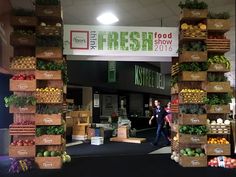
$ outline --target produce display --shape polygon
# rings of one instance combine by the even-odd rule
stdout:
[[[40,26],[47,27],[54,27],[54,26],[50,24],[46,24],[46,22],[42,22],[41,21]],[[57,27],[61,27],[62,26],[61,23],[56,23],[55,26]],[[49,33],[49,35],[50,35],[50,34]]]
[[[34,80],[35,79],[35,75],[33,74],[28,74],[30,75],[24,74],[15,74],[12,78],[12,80]]]
[[[183,31],[181,31],[183,35],[183,37],[187,37],[196,38],[200,37],[201,38],[205,38],[206,36],[206,25],[202,23],[198,23],[197,25],[187,24],[188,23],[183,23],[181,26],[181,30]]]
[[[209,138],[207,142],[209,144],[229,144],[229,140],[228,142],[225,138],[218,137],[216,138]]]
[[[202,103],[206,95],[206,91],[205,93],[204,90],[198,89],[182,89],[180,92],[180,97],[181,103]]]
[[[219,157],[215,157],[211,159],[208,163],[208,166],[215,167],[231,168],[236,168],[236,159],[224,156],[217,156]]]
[[[175,162],[179,162],[179,154],[175,151],[173,151],[171,157],[171,159],[175,161]]]
[[[34,11],[26,9],[22,9],[18,8],[20,9],[14,9],[12,10],[12,14],[15,16],[34,16],[35,15]]]
[[[206,62],[190,62],[188,63],[182,63],[179,65],[180,71],[191,71],[195,72],[200,71],[206,71],[208,68],[208,66]]]
[[[209,134],[229,134],[230,132],[230,121],[228,120],[224,120],[223,122],[223,119],[219,118],[218,117],[217,121],[214,120],[210,121],[209,119],[207,120],[209,129]]]
[[[40,70],[48,70],[52,71],[61,70],[63,75],[63,81],[65,85],[68,81],[67,69],[67,65],[65,61],[61,62],[46,61],[42,60],[37,60],[37,69]]]
[[[34,139],[30,140],[31,139],[24,139],[26,140],[18,139],[20,140],[15,140],[10,144],[13,146],[31,146],[35,145],[35,140]]]
[[[33,57],[29,56],[29,57],[20,56],[18,57],[14,57],[11,62],[10,67],[10,69],[14,69],[12,70],[16,69],[27,70],[31,69],[32,70],[36,69],[36,62],[35,57]]]
[[[206,51],[207,47],[206,49],[206,44],[204,42],[200,41],[191,41],[193,42],[185,43],[184,43],[181,49],[181,51],[196,51],[201,52]]]
[[[176,75],[171,77],[171,82],[170,80],[171,84],[171,88],[172,87],[177,83],[178,83],[178,76]]]
[[[59,151],[49,151],[41,149],[37,151],[37,155],[35,156],[40,157],[52,157],[61,156],[62,153]]]
[[[206,109],[201,105],[195,104],[194,105],[188,104],[190,105],[180,105],[180,113],[185,114],[204,114],[206,113]]]
[[[226,39],[226,36],[223,34],[209,34],[208,37],[208,39]]]
[[[24,30],[20,29],[22,30],[15,30],[11,33],[13,34],[20,35],[26,35],[31,36],[36,34],[31,30]]]
[[[8,97],[5,97],[4,99],[6,108],[7,107],[8,107],[12,105],[16,107],[21,107],[35,105],[36,103],[36,98],[32,96],[22,96],[12,95]]]
[[[59,106],[55,107],[57,106],[43,105],[45,104],[41,105],[43,104],[38,104],[37,107],[36,112],[39,114],[57,114],[62,113],[62,108]]]
[[[61,103],[63,98],[62,97],[62,91],[63,93],[62,89],[56,88],[51,88],[48,87],[44,88],[37,88],[36,91],[35,96],[37,100],[38,103]]]
[[[231,68],[231,64],[229,59],[223,55],[215,55],[210,57],[209,57],[207,61],[209,65],[212,64],[224,64],[226,67],[226,69],[230,69]]]
[[[184,148],[186,149],[182,149],[180,150],[180,154],[181,156],[196,157],[203,157],[207,155],[204,153],[204,149],[200,148]]]
[[[208,131],[208,127],[204,125],[183,125],[179,127],[179,132],[184,134],[199,135],[206,135]]]
[[[190,9],[207,9],[208,7],[208,6],[204,1],[198,2],[200,1],[193,1],[187,0],[183,3],[181,0],[178,5],[182,10],[183,8]]]
[[[24,120],[25,121],[15,122],[11,125],[34,125],[35,122],[34,121]]]
[[[228,81],[227,77],[218,73],[208,73],[207,78],[209,82],[224,82]]]
[[[62,126],[41,126],[36,128],[36,135],[37,137],[43,135],[60,135],[64,134],[64,125],[60,125]]]
[[[230,16],[229,12],[218,12],[220,13],[209,12],[208,14],[208,18],[211,19],[229,19],[230,17]]]
[[[60,36],[38,36],[36,40],[36,44],[37,46],[46,47],[61,47],[62,45],[62,41]]]
[[[227,93],[215,94],[211,93],[213,94],[208,94],[207,97],[204,98],[204,103],[210,105],[227,105],[232,102],[232,95],[231,95]]]
[[[9,170],[10,173],[16,173],[25,172],[33,168],[34,165],[33,160],[34,159],[23,158],[25,159],[12,159]]]
[[[37,29],[37,34],[40,35],[52,36],[56,35],[57,36],[61,34],[61,23],[57,23],[54,25],[44,23],[46,22],[41,22],[39,27]]]

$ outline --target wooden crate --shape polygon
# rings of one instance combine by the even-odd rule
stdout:
[[[35,157],[35,162],[37,165],[39,169],[60,169],[62,166],[62,160],[60,156],[58,157]]]
[[[35,142],[36,145],[61,145],[62,143],[62,139],[61,135],[41,135],[43,136],[36,137]]]
[[[214,93],[226,93],[231,92],[230,83],[231,82],[226,81],[228,82],[209,82],[205,83],[203,87],[205,88],[203,89],[207,91],[205,92]]]
[[[179,104],[171,104],[171,112],[176,113],[180,112],[179,111]]]
[[[13,46],[35,46],[35,36],[33,35],[28,35],[16,34],[12,33],[10,36],[10,44]]]
[[[181,80],[184,81],[206,81],[207,79],[207,72],[203,71],[196,72],[188,71],[182,71],[181,76]]]
[[[214,124],[216,125],[211,124],[209,125],[208,126],[209,131],[208,134],[230,134],[230,125],[222,125]]]
[[[19,125],[11,124],[9,127],[9,135],[35,135],[35,125]]]
[[[38,35],[49,36],[60,36],[62,32],[62,28],[58,26],[39,26],[36,28],[36,32]]]
[[[20,157],[35,157],[35,154],[36,150],[35,145],[31,146],[17,146],[9,145],[9,157],[19,158]]]
[[[186,34],[185,32],[181,31],[180,34],[179,39],[180,43],[183,42],[199,41],[205,41],[206,39],[206,35],[207,37],[206,32],[204,32],[205,34],[203,37],[202,35],[200,36],[201,35],[195,36],[193,37]]]
[[[207,30],[210,31],[221,31],[225,32],[230,30],[231,24],[229,19],[207,19]]]
[[[87,129],[89,126],[89,124],[80,125],[82,124],[78,125],[74,125],[73,128],[73,135],[87,135]]]
[[[230,50],[230,40],[228,39],[207,39],[206,42],[207,46],[207,50],[210,51],[219,51],[217,50],[221,51],[221,50],[225,51]]]
[[[206,148],[206,154],[209,155],[217,156],[226,155],[231,155],[231,149],[230,144],[207,144],[205,150]]]
[[[207,136],[192,135],[186,134],[181,134],[180,132],[179,139],[179,143],[194,144],[206,144],[207,142]]]
[[[35,91],[36,89],[36,80],[16,80],[10,79],[10,91]]]
[[[207,59],[207,51],[203,52],[186,51],[185,51],[184,51],[180,54],[179,59],[180,64],[182,62],[205,62]]]
[[[11,113],[22,113],[20,114],[29,113],[35,113],[36,111],[36,106],[30,106],[20,107],[10,106],[9,111]]]
[[[186,167],[207,167],[207,156],[201,157],[192,157],[184,156],[180,156],[179,163],[181,166]]]
[[[203,125],[207,123],[207,114],[179,114],[179,124],[184,125]]]
[[[36,5],[36,16],[41,17],[48,17],[50,16],[52,18],[61,18],[61,6],[60,4],[58,5]]]
[[[34,16],[11,16],[10,22],[12,26],[26,26],[33,27],[37,26],[37,18]]]
[[[230,105],[207,105],[207,113],[220,113],[225,114],[226,113],[230,113]]]
[[[48,59],[62,59],[62,48],[60,47],[36,47],[36,56],[37,58]]]
[[[63,95],[61,91],[53,92],[39,92],[41,91],[35,93],[35,98],[37,99],[37,103],[41,103],[54,104],[59,104],[63,102]]]
[[[191,103],[195,104],[196,102],[196,104],[203,103],[204,98],[208,95],[207,94],[206,92],[180,92],[179,97],[179,103],[183,104],[187,103]]]
[[[121,126],[119,127],[118,128],[117,133],[117,137],[120,138],[128,138],[129,136],[129,130],[127,126]]]
[[[230,70],[226,68],[226,65],[224,64],[210,64],[208,68],[208,71],[211,72],[229,72]]]
[[[35,78],[38,80],[60,80],[62,79],[62,75],[60,70],[58,71],[48,71],[40,70],[36,70],[35,73]]]
[[[180,15],[180,19],[203,19],[207,18],[208,12],[208,10],[206,9],[189,9],[183,8]]]
[[[61,116],[61,114],[36,114],[35,117],[35,125],[61,125],[62,121]]]

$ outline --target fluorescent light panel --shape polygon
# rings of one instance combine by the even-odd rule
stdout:
[[[105,12],[107,13],[104,13],[97,17],[97,20],[102,24],[107,25],[115,23],[119,21],[119,20],[115,15],[110,12]]]

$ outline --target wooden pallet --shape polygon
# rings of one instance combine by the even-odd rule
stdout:
[[[146,141],[146,138],[123,138],[113,137],[115,138],[110,138],[110,141],[116,142],[120,142],[133,143],[141,144],[141,143]]]

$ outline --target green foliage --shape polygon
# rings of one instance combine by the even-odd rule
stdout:
[[[31,35],[29,36],[34,35],[36,34],[31,30],[24,30],[20,29],[22,30],[19,29],[14,31],[13,30],[12,34],[27,35]]]
[[[42,47],[62,47],[63,44],[62,39],[60,36],[38,36],[36,41],[36,45]]]
[[[185,134],[199,135],[203,135],[203,136],[207,134],[208,130],[207,126],[203,125],[184,125],[179,127],[179,132]]]
[[[67,64],[66,61],[64,61],[61,63],[54,62],[52,61],[38,60],[37,63],[37,69],[40,70],[52,70],[57,71],[55,70],[60,70],[62,71],[63,79],[64,83],[67,84],[68,80],[67,68]]]
[[[191,62],[187,63],[181,63],[179,69],[180,67],[180,71],[195,71],[193,72],[202,71],[206,71],[208,68],[208,66],[206,62]]]
[[[180,113],[185,114],[205,114],[206,112],[205,108],[204,107],[200,105],[194,104],[193,105],[189,104],[190,105],[181,105],[180,108]]]
[[[170,82],[171,83],[171,87],[173,87],[178,81],[178,75],[174,75],[176,76],[172,76]]]
[[[36,0],[36,4],[39,5],[58,5],[60,2],[60,0]]]
[[[181,47],[180,51],[200,51],[198,52],[202,51],[206,51],[207,48],[206,47],[205,43],[201,42],[202,41],[194,42],[195,41],[183,44],[182,49]]]
[[[208,76],[208,81],[211,82],[226,82],[227,81],[227,77],[226,76],[214,73],[208,73],[207,78]]]
[[[12,14],[15,16],[34,16],[35,15],[34,11],[23,9],[13,9]]]
[[[5,97],[4,99],[6,108],[7,107],[8,107],[12,105],[16,107],[21,107],[33,105],[36,105],[36,98],[32,96],[22,96],[12,95],[8,97]]]
[[[185,0],[184,4],[181,0],[178,6],[182,9],[184,8],[191,9],[207,9],[208,7],[208,5],[203,1],[199,2],[198,0]]]
[[[208,14],[208,18],[211,19],[229,19],[230,17],[230,16],[229,12],[225,12],[219,13],[209,12]]]
[[[205,103],[203,104],[214,105],[226,105],[230,103],[231,103],[232,95],[231,95],[227,93],[223,93],[219,94],[220,93],[216,94],[208,94],[207,97],[205,97],[203,101]]]
[[[60,125],[62,126],[45,126],[37,127],[36,130],[36,135],[37,137],[43,135],[60,135],[64,134],[64,125]]]
[[[62,111],[61,107],[57,106],[59,107],[53,106],[51,106],[43,104],[38,104],[37,107],[37,113],[40,114],[57,114],[62,113]]]
[[[209,57],[207,61],[208,63],[208,65],[213,64],[224,64],[226,68],[226,69],[230,69],[231,67],[231,65],[230,60],[223,55],[216,55]]]

